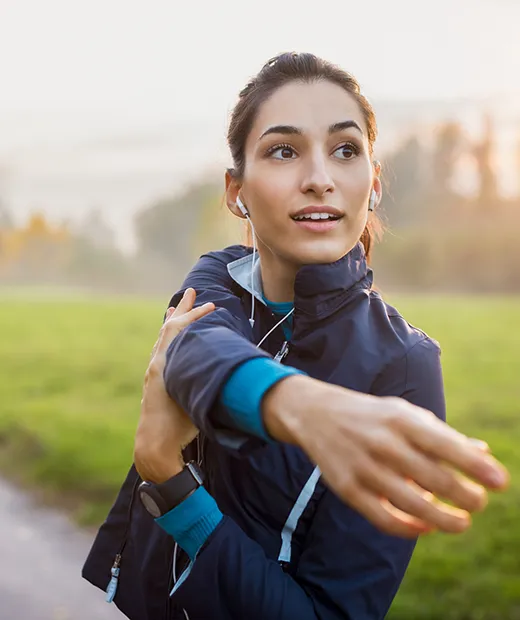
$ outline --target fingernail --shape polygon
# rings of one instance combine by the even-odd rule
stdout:
[[[489,483],[495,486],[499,487],[504,485],[507,481],[507,477],[505,473],[499,470],[495,469],[489,473],[488,477]]]
[[[473,444],[480,449],[484,451],[488,451],[489,449],[489,445],[484,441],[474,438],[470,438],[471,443]]]

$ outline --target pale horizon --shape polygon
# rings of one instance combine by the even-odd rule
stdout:
[[[413,122],[431,122],[451,112],[465,124],[478,128],[478,112],[489,108],[496,116],[503,147],[502,159],[514,153],[520,130],[520,81],[517,77],[520,60],[520,38],[516,35],[520,17],[520,3],[509,0],[464,0],[429,2],[373,0],[370,4],[324,0],[314,13],[300,3],[265,1],[260,8],[238,0],[177,6],[163,0],[152,3],[112,0],[69,3],[64,0],[3,0],[0,9],[0,166],[0,194],[18,219],[40,207],[50,218],[75,220],[93,205],[104,209],[108,222],[120,229],[120,243],[129,245],[129,219],[137,209],[207,169],[226,164],[225,132],[228,114],[242,85],[273,55],[285,50],[311,51],[342,66],[357,77],[365,94],[375,103],[381,129],[380,149],[393,144],[401,131],[399,108],[405,109]],[[505,171],[504,191],[515,191],[513,169]]]

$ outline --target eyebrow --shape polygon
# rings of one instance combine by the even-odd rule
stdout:
[[[270,134],[295,135],[303,136],[303,130],[297,127],[289,125],[277,125],[269,128],[260,136],[259,140]],[[329,135],[339,132],[343,130],[353,128],[358,130],[363,135],[363,131],[357,122],[353,120],[347,120],[345,121],[338,122],[329,126],[328,131]]]

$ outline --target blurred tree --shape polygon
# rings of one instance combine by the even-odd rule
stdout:
[[[0,230],[8,230],[13,228],[14,224],[11,213],[9,211],[6,206],[2,203],[0,198]]]
[[[11,229],[3,232],[0,259],[0,266],[4,275],[8,274],[14,277],[26,280],[36,279],[47,280],[56,276],[66,263],[70,255],[70,244],[71,238],[69,230],[63,226],[51,226],[42,213],[33,213],[24,227]]]
[[[493,122],[490,115],[486,114],[484,118],[484,129],[482,139],[473,146],[473,154],[477,168],[479,187],[477,201],[480,208],[483,212],[489,212],[496,204],[498,200],[497,181],[493,159],[495,143],[495,139]]]
[[[94,247],[102,249],[115,247],[115,234],[113,229],[107,223],[100,208],[96,207],[88,211],[77,229],[78,235],[84,239]]]
[[[452,183],[455,171],[456,160],[460,155],[465,142],[463,129],[459,123],[450,121],[441,125],[436,133],[436,139],[432,159],[432,167],[431,186],[432,194],[439,196],[444,196],[452,193]]]
[[[517,188],[517,197],[520,201],[520,133],[517,140],[516,155],[516,168]]]
[[[195,243],[200,227],[209,225],[209,221],[205,220],[210,204],[217,212],[223,191],[221,184],[209,181],[191,185],[181,196],[163,198],[136,215],[134,222],[139,253],[148,257],[160,260],[171,266],[184,271],[190,267],[196,254]]]
[[[410,225],[416,222],[424,206],[424,195],[426,179],[426,172],[429,158],[422,144],[417,136],[411,136],[397,150],[386,157],[383,166],[383,179],[385,186],[385,190],[383,194],[382,208],[387,215],[391,225],[397,227]]]
[[[212,249],[219,249],[234,244],[245,243],[247,230],[244,225],[244,221],[233,216],[226,207],[223,194],[219,198],[219,203],[216,202],[215,197],[211,197],[206,203],[202,205],[199,216],[199,221],[195,233],[193,246],[194,254],[197,256]]]
[[[114,247],[101,247],[96,243],[84,237],[76,237],[72,246],[69,260],[63,271],[63,275],[67,283],[76,286],[83,286],[96,289],[107,289],[112,292],[119,291],[132,291],[139,290],[142,275],[135,264]]]

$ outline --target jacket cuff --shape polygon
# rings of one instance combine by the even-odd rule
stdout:
[[[213,497],[208,493],[204,487],[200,487],[180,504],[164,515],[155,520],[160,527],[173,537],[176,542],[187,554],[193,560],[210,535],[221,521],[223,516],[218,507]]]
[[[242,363],[232,374],[224,385],[220,395],[220,401],[229,416],[230,420],[237,429],[255,436],[269,442],[273,441],[264,427],[261,408],[263,399],[266,393],[277,383],[288,376],[305,373],[294,368],[286,366],[267,358],[256,358]]]

